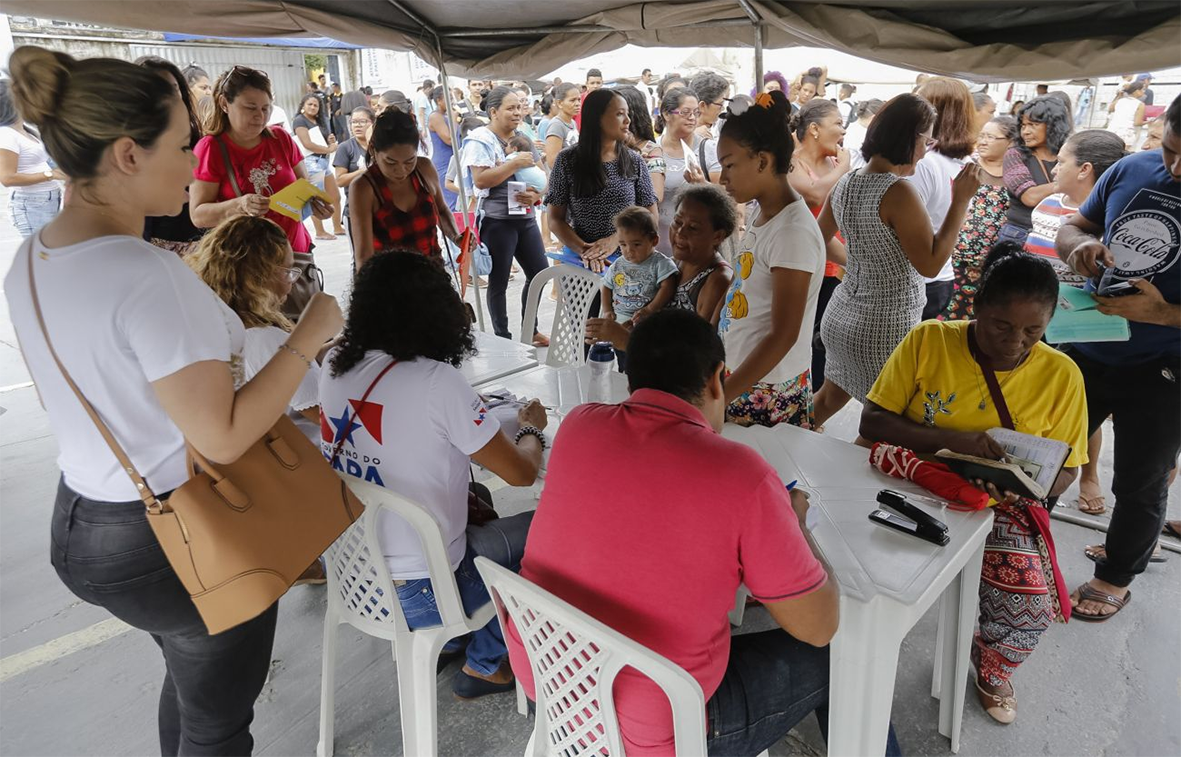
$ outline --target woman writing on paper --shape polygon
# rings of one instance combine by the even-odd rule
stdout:
[[[868,395],[860,426],[861,437],[931,454],[941,449],[1000,460],[1005,451],[985,432],[1003,425],[1007,415],[1016,431],[1062,442],[1072,447],[1063,469],[1051,487],[1045,508],[1051,508],[1086,461],[1087,411],[1081,372],[1069,357],[1040,341],[1054,311],[1058,296],[1058,280],[1052,266],[1042,258],[1021,251],[1017,244],[1001,242],[988,258],[975,300],[975,320],[947,322],[931,320],[918,324],[894,351]],[[980,594],[980,620],[972,652],[979,701],[991,717],[1006,725],[1016,718],[1016,696],[1010,678],[1054,620],[1069,618],[1070,603],[1055,566],[1048,531],[1049,518],[1042,504],[987,486],[996,503],[993,530],[986,542]],[[1001,398],[989,388],[985,366],[994,373]]]

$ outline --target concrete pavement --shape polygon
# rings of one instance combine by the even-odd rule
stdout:
[[[48,561],[48,526],[57,479],[55,442],[17,350],[5,303],[0,310],[0,515],[0,753],[8,755],[144,755],[158,753],[154,714],[163,668],[159,652],[145,633],[125,629],[102,610],[81,603],[60,584]],[[1077,623],[1053,627],[1015,679],[1020,714],[1013,726],[998,726],[981,711],[970,692],[965,710],[961,755],[1181,755],[1181,555],[1167,552],[1169,563],[1152,566],[1134,585],[1135,601],[1117,618],[1100,626]],[[258,703],[255,725],[256,753],[273,755],[310,755],[317,745],[324,587],[297,587],[283,599],[270,679]],[[337,754],[402,754],[396,688],[390,646],[343,627],[339,638],[336,744]],[[456,701],[448,691],[455,664],[440,676],[439,748],[444,755],[510,755],[522,753],[532,722],[517,715],[509,694],[470,703]],[[929,696],[936,620],[932,612],[909,634],[901,652],[894,702],[894,720],[905,754],[948,755],[949,743],[937,733],[938,704]],[[1054,529],[1063,571],[1071,587],[1090,576],[1091,563],[1082,556],[1082,546],[1102,540],[1096,531],[1056,521]],[[343,293],[349,270],[347,246],[342,239],[317,248],[330,292]],[[771,754],[823,754],[823,747],[813,719],[808,719]],[[537,489],[499,489],[497,508],[508,515],[535,505]],[[20,241],[0,210],[0,272],[6,272]],[[856,426],[856,408],[850,407],[830,423],[827,433],[851,440]],[[765,610],[750,611],[744,631],[770,627]],[[1110,484],[1112,444],[1103,451],[1103,481]],[[1172,492],[1171,517],[1181,517],[1177,485]],[[520,276],[510,290],[509,303],[519,302]]]

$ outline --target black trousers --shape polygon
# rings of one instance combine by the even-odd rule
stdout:
[[[925,286],[927,301],[921,316],[921,320],[929,320],[935,318],[946,309],[954,289],[954,281],[927,282]]]
[[[812,338],[812,359],[810,375],[813,391],[817,391],[824,383],[826,359],[826,353],[820,333],[820,329],[822,318],[834,291],[840,283],[840,279],[832,276],[826,276],[819,291]]]
[[[147,631],[163,652],[166,670],[159,701],[158,722],[161,754],[168,757],[175,755],[249,755],[254,745],[250,730],[255,702],[263,687],[270,664],[277,615],[277,603],[256,618],[217,635],[209,635],[190,598],[171,566],[146,520],[143,502],[96,502],[71,491],[63,482],[59,484],[51,528],[51,561],[63,583],[82,600],[101,607],[133,627]]]
[[[1165,357],[1138,365],[1108,365],[1093,360],[1072,349],[1069,353],[1080,369],[1085,381],[1088,416],[1088,435],[1093,434],[1108,416],[1112,416],[1114,431],[1114,474],[1112,484],[1115,503],[1106,540],[1106,560],[1096,565],[1094,577],[1118,586],[1127,586],[1146,568],[1166,518],[1168,478],[1181,448],[1181,383],[1181,358]]]
[[[529,286],[534,277],[548,267],[548,262],[538,226],[532,217],[510,218],[497,218],[485,217],[480,228],[480,239],[487,247],[494,263],[488,279],[487,302],[495,333],[499,336],[512,339],[507,314],[506,292],[513,260],[517,259],[525,273],[526,281],[521,298],[521,311],[524,316]],[[522,325],[523,335],[532,335],[536,330],[536,323]]]

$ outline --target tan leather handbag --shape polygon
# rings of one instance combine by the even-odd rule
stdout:
[[[210,634],[216,634],[258,616],[287,591],[293,583],[365,509],[315,447],[285,415],[236,462],[214,465],[185,441],[191,476],[164,501],[157,498],[90,403],[86,400],[55,352],[45,325],[36,290],[33,267],[36,256],[29,253],[29,275],[33,306],[50,353],[68,384],[137,488],[147,510],[147,519],[169,561],[193,601]]]

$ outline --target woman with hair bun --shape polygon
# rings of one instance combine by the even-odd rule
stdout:
[[[419,154],[418,147],[421,138],[413,116],[397,108],[388,108],[377,117],[369,138],[367,158],[368,167],[361,177],[352,181],[349,192],[350,224],[356,271],[374,254],[393,249],[413,249],[426,256],[441,261],[442,253],[437,234],[440,226],[448,238],[458,240],[459,233],[443,193],[438,175],[430,159]]]
[[[819,219],[822,236],[828,241],[839,231],[847,244],[847,273],[833,294],[821,323],[821,335],[826,351],[826,379],[816,398],[816,424],[823,425],[853,397],[862,402],[892,351],[920,319],[926,300],[922,276],[936,276],[951,254],[969,202],[979,185],[974,164],[964,166],[955,178],[950,204],[940,228],[934,233],[918,192],[902,178],[910,175],[935,142],[932,136],[937,114],[927,101],[911,93],[894,97],[873,119],[861,149],[867,166],[842,177],[832,191]]]
[[[1041,341],[1058,301],[1058,280],[1047,260],[1022,252],[1017,243],[1001,241],[990,251],[976,299],[975,319],[968,321],[926,321],[916,326],[895,349],[868,394],[859,429],[863,439],[898,446],[923,455],[943,449],[1000,460],[1006,451],[986,432],[1004,426],[1008,417],[1015,431],[1064,443],[1072,449],[1045,503],[998,491],[994,485],[974,482],[993,497],[993,527],[986,543],[979,595],[979,625],[971,651],[978,700],[989,716],[1005,725],[1016,719],[1017,703],[1011,679],[1019,665],[1028,658],[1052,622],[1070,618],[1070,602],[1056,564],[1048,511],[1077,475],[1079,466],[1086,462],[1087,405],[1082,373],[1072,359]],[[990,392],[984,371],[994,371],[1001,398]]]
[[[0,184],[11,189],[9,200],[9,215],[14,227],[22,237],[28,237],[54,218],[61,209],[64,174],[50,165],[49,155],[39,134],[25,123],[14,104],[8,81],[0,81]]]
[[[718,155],[722,168],[720,182],[739,204],[757,201],[759,209],[747,225],[735,263],[735,274],[718,323],[726,349],[729,374],[725,387],[729,419],[739,424],[771,426],[786,422],[804,428],[813,428],[813,400],[810,380],[811,330],[824,271],[825,244],[805,201],[788,180],[795,143],[789,127],[791,109],[784,92],[761,93],[751,107],[727,115],[719,138]]]
[[[164,497],[189,479],[185,443],[216,463],[235,460],[263,436],[287,410],[317,351],[342,325],[341,311],[332,297],[316,293],[278,351],[249,382],[243,376],[244,327],[239,317],[174,254],[142,240],[145,217],[175,215],[183,206],[193,174],[191,119],[172,83],[154,71],[108,57],[81,60],[35,47],[20,47],[12,54],[13,96],[21,113],[40,128],[47,150],[70,181],[73,195],[59,216],[21,246],[3,284],[11,320],[60,449],[61,478],[51,522],[51,561],[61,580],[77,597],[152,635],[164,656],[165,672],[158,710],[160,754],[251,754],[253,709],[270,667],[278,604],[236,627],[211,636],[146,520],[144,495],[111,450],[77,395],[84,396],[156,496]],[[69,709],[59,714],[62,727],[68,727]],[[65,380],[67,369],[78,393]]]

